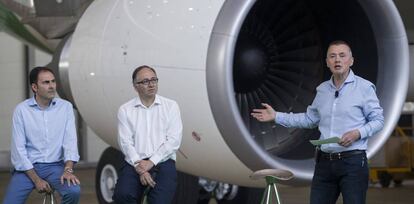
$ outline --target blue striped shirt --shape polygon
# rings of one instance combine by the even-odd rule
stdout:
[[[50,104],[46,109],[41,109],[33,97],[18,104],[14,112],[12,130],[11,155],[11,161],[17,171],[25,171],[33,168],[33,163],[50,163],[60,161],[66,161],[70,160],[76,162],[79,160],[77,144],[77,137],[75,125],[75,119],[72,104],[62,99],[54,98]]]
[[[383,128],[384,122],[383,110],[379,103],[375,90],[375,86],[370,82],[362,78],[355,75],[351,69],[347,78],[338,90],[338,97],[335,97],[335,91],[337,91],[332,79],[324,82],[317,87],[317,93],[313,102],[307,109],[306,113],[285,113],[277,112],[275,122],[286,127],[311,128],[318,126],[321,133],[320,139],[326,139],[332,137],[342,137],[346,132],[357,129],[360,133],[362,139],[355,141],[350,147],[344,147],[336,143],[332,144],[326,144],[321,146],[321,150],[325,152],[339,152],[358,149],[361,150],[367,150],[368,137],[372,136]]]

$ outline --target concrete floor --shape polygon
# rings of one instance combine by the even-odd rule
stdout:
[[[382,188],[377,185],[374,185],[369,188],[367,195],[367,204],[403,204],[414,203],[414,181],[410,181],[405,181],[401,187]],[[81,180],[82,193],[80,201],[81,204],[98,204],[95,192],[95,168],[89,168],[87,169],[80,169],[75,172]],[[286,204],[301,204],[308,203],[310,188],[308,187],[279,187],[280,193],[282,198],[282,202]],[[10,173],[5,171],[0,172],[0,203],[2,203],[3,197],[10,178]],[[28,204],[35,204],[42,203],[42,197],[36,192],[34,190],[27,201]],[[341,199],[336,203],[341,204]]]

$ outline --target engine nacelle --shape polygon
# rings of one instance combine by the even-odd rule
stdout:
[[[64,79],[68,83],[76,105],[85,121],[102,139],[113,147],[117,147],[117,110],[122,103],[137,95],[132,86],[131,74],[135,67],[145,64],[155,67],[159,78],[159,94],[176,100],[180,106],[184,125],[183,143],[178,154],[177,169],[190,174],[244,186],[261,186],[261,182],[253,182],[248,178],[252,171],[265,168],[280,168],[292,171],[296,177],[285,184],[298,184],[307,183],[311,180],[314,166],[312,146],[308,141],[319,137],[317,130],[286,129],[274,124],[260,124],[248,115],[252,109],[260,106],[260,102],[268,102],[279,111],[302,112],[310,104],[315,94],[315,87],[331,75],[325,64],[325,52],[329,42],[338,39],[346,40],[351,44],[355,62],[352,68],[359,75],[375,83],[385,116],[385,127],[380,133],[370,139],[368,157],[372,156],[384,143],[396,124],[407,92],[409,71],[408,43],[400,15],[391,0],[334,1],[314,0],[261,0],[193,1],[189,0],[175,1],[144,1],[124,0],[112,1],[96,0],[88,8],[79,22],[69,46],[62,46],[67,60]]]

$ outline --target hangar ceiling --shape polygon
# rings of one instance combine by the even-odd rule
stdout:
[[[33,34],[38,40],[45,44],[52,51],[55,49],[61,39],[67,34],[73,31],[82,14],[93,0],[0,0],[0,6],[3,6],[14,13],[27,30]],[[414,19],[413,15],[414,7],[414,1],[410,0],[394,0],[395,3],[400,12],[404,22],[410,44],[414,44]]]

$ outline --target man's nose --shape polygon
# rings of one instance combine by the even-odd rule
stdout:
[[[335,62],[340,62],[341,61],[339,56],[335,57]]]

